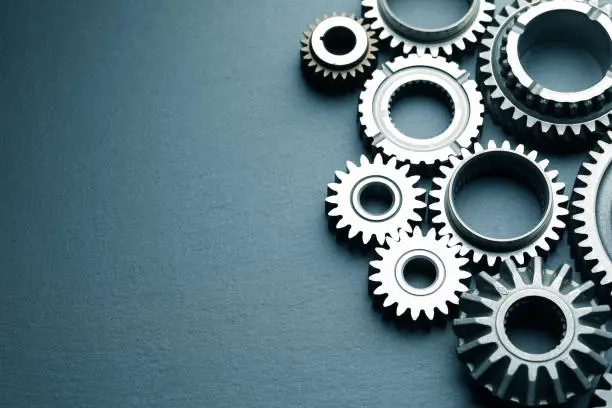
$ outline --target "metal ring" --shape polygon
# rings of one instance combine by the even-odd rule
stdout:
[[[344,69],[358,64],[368,52],[369,42],[367,32],[360,23],[350,17],[340,16],[335,16],[327,19],[318,24],[312,32],[311,45],[314,57],[323,64],[331,68],[338,69]],[[323,40],[330,30],[339,28],[349,30],[355,38],[355,43],[352,49],[348,53],[341,55],[331,53]]]

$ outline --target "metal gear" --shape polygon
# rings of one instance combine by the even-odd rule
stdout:
[[[537,161],[537,151],[525,152],[523,145],[518,145],[514,150],[506,140],[500,148],[491,140],[486,149],[481,144],[475,144],[473,153],[464,148],[461,158],[451,157],[450,167],[445,166],[441,167],[442,177],[434,178],[430,194],[432,201],[429,207],[433,223],[439,230],[441,236],[451,235],[449,245],[461,245],[460,256],[470,256],[474,263],[491,267],[499,265],[505,259],[512,258],[522,265],[530,258],[545,254],[553,248],[562,236],[568,211],[566,208],[568,197],[563,194],[565,185],[557,181],[558,170],[547,170],[548,160]],[[519,236],[503,239],[486,236],[475,231],[466,224],[459,214],[455,205],[455,201],[458,191],[469,181],[482,175],[511,177],[531,188],[540,201],[543,214],[538,224],[529,231]]]
[[[512,260],[506,260],[499,274],[492,276],[484,272],[473,277],[474,287],[460,298],[460,316],[453,323],[453,328],[458,338],[457,352],[475,380],[499,398],[528,406],[536,406],[564,403],[573,397],[590,389],[596,379],[607,367],[605,352],[612,344],[612,334],[605,329],[605,322],[610,316],[610,307],[598,305],[593,297],[594,282],[590,281],[580,285],[571,278],[571,267],[566,264],[555,270],[543,270],[541,257],[536,257],[526,268],[518,268]],[[533,353],[516,346],[513,329],[529,323],[552,330],[559,343],[545,351]]]
[[[469,73],[456,64],[437,57],[412,55],[407,57],[399,57],[382,65],[366,83],[360,96],[359,115],[362,136],[366,144],[374,150],[382,153],[387,157],[397,157],[398,161],[411,163],[416,171],[430,173],[438,164],[448,162],[450,156],[458,154],[462,148],[470,148],[480,135],[483,121],[484,108],[481,95],[477,88],[475,81],[469,79]],[[413,91],[426,91],[443,100],[451,111],[453,116],[452,122],[444,132],[429,139],[414,138],[401,132],[392,122],[391,109],[394,99]]]
[[[490,0],[471,0],[468,12],[459,20],[451,25],[434,29],[428,29],[415,27],[400,19],[391,9],[388,0],[362,0],[363,14],[366,20],[371,22],[372,29],[380,31],[378,36],[381,41],[388,40],[392,49],[397,49],[404,54],[408,54],[414,52],[418,55],[429,53],[435,56],[441,55],[450,57],[466,51],[469,46],[475,44],[485,32],[486,27],[492,20],[492,16],[495,9],[494,3]]]
[[[458,294],[465,292],[469,289],[461,282],[470,278],[471,274],[461,268],[469,261],[465,258],[457,257],[458,247],[451,248],[447,246],[448,238],[436,239],[436,232],[432,228],[425,236],[417,226],[411,236],[405,231],[400,232],[399,240],[387,239],[387,248],[377,248],[376,251],[381,258],[370,262],[370,290],[376,300],[380,300],[384,309],[392,309],[398,317],[409,315],[412,320],[416,321],[423,314],[427,319],[433,320],[437,310],[443,315],[449,315],[448,303],[457,305],[459,301]],[[435,271],[435,277],[430,285],[424,288],[415,287],[408,282],[404,275],[405,271],[419,269],[420,262],[426,262],[427,267],[433,267]]]
[[[597,388],[594,393],[588,408],[612,408],[612,373],[605,373],[600,379]]]
[[[510,135],[522,137],[544,149],[561,151],[582,148],[594,138],[595,134],[610,127],[612,116],[612,73],[610,69],[612,40],[612,6],[599,4],[598,0],[517,0],[511,5],[505,7],[488,28],[488,38],[482,39],[482,51],[479,55],[479,66],[477,78],[492,118]],[[563,37],[570,41],[579,41],[580,47],[586,47],[595,55],[602,66],[604,74],[598,82],[585,90],[573,92],[560,92],[546,87],[531,77],[524,68],[521,59],[521,54],[537,41]],[[567,26],[576,27],[568,31]]]
[[[571,226],[569,234],[569,240],[576,263],[576,267],[583,275],[583,279],[593,279],[601,285],[601,290],[604,301],[611,302],[612,274],[612,238],[610,234],[612,227],[612,215],[610,211],[610,203],[612,199],[612,142],[601,140],[590,153],[587,160],[582,166],[577,177],[572,195],[572,201],[570,206],[571,220]]]
[[[397,161],[393,158],[385,164],[381,155],[376,155],[371,163],[366,156],[362,155],[358,166],[347,160],[347,172],[336,171],[336,183],[328,184],[328,194],[326,200],[326,210],[330,223],[330,227],[341,236],[367,247],[375,240],[379,245],[383,245],[387,236],[398,240],[400,230],[411,231],[413,225],[421,221],[426,206],[424,200],[425,190],[414,185],[420,180],[418,176],[407,177],[409,165],[397,168]],[[368,197],[383,201],[389,206],[381,213],[369,211],[364,207],[363,202]]]
[[[345,91],[353,89],[362,84],[366,77],[377,67],[377,52],[375,32],[371,30],[369,25],[363,23],[363,19],[357,19],[354,15],[348,16],[345,12],[339,15],[335,13],[330,17],[326,16],[321,20],[317,19],[315,24],[309,26],[310,30],[305,32],[302,41],[301,56],[302,70],[312,85],[324,92]]]

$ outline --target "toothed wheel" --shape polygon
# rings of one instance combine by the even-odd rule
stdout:
[[[590,403],[589,408],[612,408],[612,373],[605,373],[600,379],[596,390],[592,398]]]
[[[594,283],[589,281],[581,285],[571,279],[571,267],[565,264],[555,271],[542,269],[542,258],[537,257],[525,268],[518,268],[513,261],[507,260],[498,275],[492,276],[484,272],[474,276],[475,287],[461,296],[460,303],[461,316],[453,322],[453,328],[458,338],[457,352],[474,379],[500,399],[528,406],[538,406],[563,403],[591,389],[595,380],[607,367],[605,352],[612,344],[612,333],[605,330],[605,322],[610,316],[610,307],[598,305],[593,297]],[[517,346],[518,339],[512,336],[514,327],[538,321],[539,330],[544,325],[554,333],[556,344],[546,349],[535,352]]]
[[[354,15],[348,16],[344,13],[339,15],[335,13],[330,17],[326,16],[321,20],[317,19],[315,24],[309,26],[310,30],[304,33],[304,37],[301,41],[302,45],[301,52],[302,71],[311,84],[321,91],[329,93],[349,91],[361,85],[372,71],[376,68],[378,50],[375,45],[377,41],[374,37],[375,33],[370,28],[362,19],[357,19]]]
[[[487,107],[493,119],[510,135],[520,137],[542,149],[558,151],[574,150],[586,147],[596,136],[596,132],[606,131],[610,126],[612,118],[612,101],[609,96],[612,91],[612,33],[611,6],[601,4],[596,0],[561,0],[535,1],[519,0],[506,7],[496,16],[493,24],[488,27],[488,36],[482,42],[477,79],[481,86]],[[591,52],[601,66],[603,74],[597,82],[585,89],[576,91],[559,91],[548,88],[530,75],[523,65],[522,54],[533,44],[551,39],[571,41]]]
[[[392,158],[388,163],[384,163],[382,156],[377,154],[372,163],[367,157],[362,155],[359,167],[348,160],[347,165],[348,172],[336,171],[336,182],[328,185],[328,195],[326,199],[326,210],[332,229],[342,237],[367,247],[375,242],[382,246],[387,236],[398,240],[400,230],[412,231],[412,226],[422,220],[422,214],[425,209],[424,197],[425,189],[415,187],[419,180],[418,176],[407,176],[409,165],[398,168],[396,159]],[[384,204],[384,208],[370,209],[365,207],[369,199]]]
[[[471,274],[461,268],[467,263],[467,259],[458,257],[458,247],[451,248],[447,246],[448,238],[436,239],[436,232],[432,228],[425,236],[417,226],[411,236],[407,232],[402,231],[398,240],[387,239],[387,248],[377,248],[376,251],[381,259],[370,262],[370,288],[375,299],[381,302],[383,308],[392,310],[398,317],[405,315],[416,321],[422,315],[432,321],[437,311],[442,315],[448,315],[448,304],[458,304],[459,300],[458,294],[463,293],[469,289],[461,282],[470,278]],[[423,272],[425,270],[434,272],[430,284],[425,286],[421,285],[416,286],[408,280],[406,274]]]
[[[470,148],[480,135],[483,121],[484,108],[481,95],[477,88],[475,81],[469,79],[469,73],[454,63],[441,58],[411,55],[407,57],[399,57],[382,65],[365,84],[360,96],[359,117],[363,140],[374,150],[382,153],[387,157],[395,156],[400,162],[409,162],[417,172],[432,173],[440,163],[447,163],[450,156],[458,154],[461,148]],[[402,132],[392,123],[391,108],[394,100],[404,94],[416,90],[424,91],[444,102],[452,113],[453,118],[447,129],[440,134],[425,140]]]
[[[481,144],[475,144],[473,153],[464,148],[461,158],[451,157],[450,167],[441,166],[443,177],[434,178],[431,194],[432,201],[429,207],[433,224],[437,226],[441,236],[450,235],[450,245],[461,245],[460,255],[470,257],[475,264],[492,267],[497,266],[505,259],[512,258],[522,265],[530,258],[548,253],[562,237],[568,212],[566,208],[568,197],[563,194],[565,185],[557,181],[558,171],[548,169],[548,160],[537,161],[537,151],[526,153],[523,145],[518,145],[516,149],[512,149],[509,142],[504,142],[500,148],[492,140],[485,149]],[[538,224],[526,233],[519,236],[500,239],[481,234],[472,229],[460,216],[455,205],[455,199],[460,189],[472,179],[485,175],[494,176],[511,177],[531,188],[540,201],[542,211],[542,215]]]
[[[460,19],[451,25],[435,29],[426,29],[412,26],[398,17],[392,10],[387,0],[362,0],[363,14],[366,20],[371,22],[371,28],[379,32],[378,36],[381,41],[389,41],[390,47],[398,50],[404,54],[416,53],[418,55],[429,53],[434,56],[442,56],[451,57],[463,53],[472,45],[476,43],[485,32],[486,26],[491,23],[495,7],[492,0],[471,0],[468,12]]]
[[[612,301],[610,293],[612,286],[612,237],[609,233],[612,229],[612,214],[610,210],[610,204],[612,200],[612,143],[603,140],[598,142],[595,149],[591,151],[586,161],[582,166],[577,177],[572,195],[571,212],[571,224],[569,239],[577,269],[583,274],[583,279],[593,279],[601,285],[602,300],[608,302]]]

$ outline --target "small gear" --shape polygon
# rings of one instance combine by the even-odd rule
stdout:
[[[433,320],[437,309],[442,315],[449,315],[448,304],[458,304],[459,300],[458,293],[466,292],[468,288],[461,282],[470,278],[471,274],[461,268],[468,262],[468,259],[457,257],[459,247],[451,248],[447,246],[448,238],[436,239],[436,232],[432,228],[425,236],[417,226],[411,237],[406,231],[402,231],[398,240],[387,239],[387,248],[377,248],[376,251],[381,259],[370,262],[370,289],[375,299],[380,299],[384,308],[395,309],[395,314],[399,317],[405,315],[409,310],[409,315],[414,322],[423,314],[427,319]],[[404,275],[405,271],[413,270],[420,268],[433,268],[435,272],[435,277],[429,286],[422,288],[410,284]]]
[[[610,233],[612,229],[612,214],[609,209],[612,201],[612,142],[601,140],[589,155],[587,160],[582,166],[577,177],[572,195],[572,201],[570,206],[571,220],[571,226],[569,234],[569,240],[576,263],[576,267],[583,275],[583,279],[593,279],[601,285],[600,291],[605,301],[610,303],[611,299],[610,293],[612,286],[612,237]]]
[[[597,388],[594,393],[588,408],[612,408],[612,373],[605,373],[600,379]]]
[[[411,231],[413,225],[421,221],[426,206],[424,201],[425,189],[415,187],[420,178],[416,176],[407,177],[409,165],[397,168],[397,161],[393,158],[385,164],[381,155],[376,155],[372,163],[367,157],[362,155],[358,166],[348,160],[347,165],[348,172],[336,171],[336,182],[328,185],[328,194],[326,200],[326,210],[330,223],[331,228],[350,241],[357,241],[362,245],[367,247],[375,241],[380,245],[384,244],[387,236],[398,240],[400,230]],[[369,198],[386,203],[384,211],[376,212],[366,209],[363,203]]]
[[[440,236],[451,235],[449,246],[461,245],[460,256],[470,256],[475,264],[492,267],[499,265],[504,259],[513,258],[522,265],[530,258],[545,254],[551,250],[561,238],[565,227],[565,220],[568,214],[567,205],[568,197],[563,194],[565,185],[557,181],[558,172],[554,170],[547,170],[548,160],[537,161],[537,151],[526,153],[523,145],[518,145],[516,149],[512,149],[509,142],[504,142],[500,148],[491,140],[486,149],[480,144],[475,144],[473,153],[464,148],[461,158],[451,157],[451,165],[441,167],[442,177],[434,178],[431,193],[430,215],[435,226],[439,228]],[[458,213],[455,203],[458,192],[468,181],[483,175],[492,176],[513,177],[519,182],[532,188],[542,207],[542,215],[538,224],[526,233],[516,237],[500,239],[480,234],[468,226]]]
[[[315,24],[309,26],[310,30],[305,32],[302,40],[301,59],[303,72],[312,85],[321,91],[329,93],[347,91],[359,86],[376,67],[378,50],[376,46],[375,32],[371,30],[369,25],[363,23],[363,19],[357,19],[354,15],[348,16],[344,13],[339,15],[335,13],[330,17],[326,16],[321,20],[317,19]]]
[[[542,258],[536,257],[526,268],[518,268],[512,260],[506,260],[499,274],[492,276],[484,272],[473,277],[474,287],[462,295],[460,302],[460,316],[453,322],[453,328],[458,338],[457,354],[467,366],[473,378],[498,398],[528,406],[538,406],[564,403],[573,397],[591,389],[595,380],[607,367],[605,352],[612,344],[612,334],[605,329],[605,322],[610,316],[610,307],[598,305],[593,297],[594,283],[590,281],[581,285],[571,279],[571,267],[565,264],[555,271],[542,269]],[[555,336],[556,344],[535,352],[520,344],[514,330],[529,325],[541,329],[546,328]]]
[[[396,156],[399,161],[411,163],[417,172],[431,173],[440,163],[447,163],[450,156],[458,154],[462,148],[470,148],[480,135],[483,121],[484,108],[481,95],[477,88],[475,81],[469,79],[469,74],[455,63],[427,55],[421,57],[412,55],[407,57],[399,57],[392,61],[384,63],[381,69],[375,71],[372,76],[366,83],[360,96],[359,115],[362,136],[367,145],[388,157]],[[453,119],[448,128],[441,134],[429,139],[419,139],[402,133],[393,123],[391,117],[391,107],[394,101],[403,94],[417,90],[426,91],[444,101],[452,112]]]
[[[378,37],[382,41],[389,41],[391,49],[397,49],[405,55],[415,52],[418,56],[428,53],[434,56],[440,55],[450,57],[465,52],[470,45],[474,45],[485,32],[486,26],[492,22],[492,18],[495,8],[493,1],[489,0],[472,0],[468,11],[461,19],[450,25],[435,29],[428,29],[415,27],[400,19],[391,9],[388,0],[362,0],[363,14],[366,20],[371,22],[372,29],[379,31]]]
[[[488,28],[489,38],[483,39],[477,75],[488,108],[494,121],[502,126],[508,134],[526,139],[543,149],[560,151],[573,150],[584,147],[600,132],[610,127],[612,116],[612,72],[610,68],[611,60],[612,34],[611,5],[601,5],[597,0],[517,0],[511,5],[505,7]],[[604,73],[598,82],[586,89],[573,92],[562,92],[548,88],[531,77],[523,66],[521,54],[537,41],[546,41],[552,39],[557,40],[578,41],[581,47],[589,49],[601,65]],[[574,29],[567,30],[568,25]]]

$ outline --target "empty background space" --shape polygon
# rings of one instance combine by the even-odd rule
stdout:
[[[0,407],[196,407],[409,407],[462,408],[487,406],[468,388],[466,371],[455,355],[455,338],[450,327],[414,332],[399,329],[373,310],[367,291],[367,257],[347,253],[327,230],[323,200],[335,171],[364,153],[356,122],[358,93],[328,98],[315,93],[304,83],[299,67],[299,39],[309,23],[331,11],[360,12],[359,0],[225,0],[112,0],[58,1],[8,0],[0,4],[0,226]],[[474,226],[496,234],[512,234],[538,220],[538,204],[515,183],[495,184],[485,179],[469,189],[460,201],[461,212]],[[413,10],[416,19],[434,25],[448,23],[468,9],[458,0],[413,0],[397,5],[399,14]],[[586,153],[567,156],[546,155],[569,188]],[[417,117],[426,117],[421,130],[435,132],[448,116],[428,100],[432,112],[417,111]],[[502,132],[486,116],[483,140],[504,140]],[[548,261],[551,268],[570,260],[565,241]],[[570,69],[558,70],[548,57],[536,59],[541,71],[554,70],[553,80]],[[393,119],[412,113],[410,100],[398,105]],[[461,62],[473,74],[476,60],[472,54]]]

